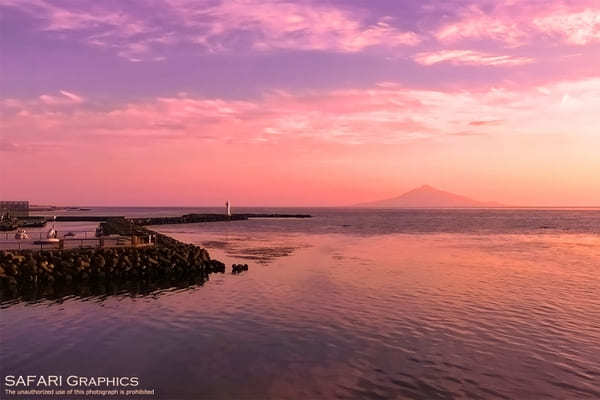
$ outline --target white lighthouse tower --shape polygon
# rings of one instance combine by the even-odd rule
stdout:
[[[231,217],[231,205],[229,201],[226,201],[226,215],[229,217]]]

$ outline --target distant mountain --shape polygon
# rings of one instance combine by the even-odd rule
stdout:
[[[463,196],[440,190],[427,185],[425,185],[412,190],[400,196],[383,200],[365,203],[357,204],[356,207],[406,208],[468,208],[491,207],[502,207],[502,204],[494,202],[482,202]]]

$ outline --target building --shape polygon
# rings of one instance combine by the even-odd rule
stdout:
[[[29,201],[0,201],[0,216],[16,217],[29,217]]]

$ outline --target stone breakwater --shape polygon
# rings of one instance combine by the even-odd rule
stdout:
[[[184,243],[133,224],[124,218],[113,218],[101,224],[103,234],[138,235],[156,235],[156,245],[140,247],[94,248],[40,251],[25,250],[11,251],[0,251],[0,298],[4,299],[18,297],[28,293],[35,297],[52,297],[58,293],[75,292],[82,286],[94,288],[119,288],[134,284],[138,290],[140,285],[151,287],[177,286],[182,283],[201,283],[208,279],[208,274],[225,271],[225,265],[217,260],[212,260],[205,249]]]
[[[201,277],[205,280],[210,273],[225,272],[225,265],[217,260],[211,260],[205,250],[191,246],[187,249],[153,246],[140,248],[131,247],[100,249],[83,249],[40,251],[0,251],[0,297],[4,298],[24,292],[54,292],[50,287],[57,285],[63,288],[81,283],[94,285],[109,283],[121,285],[129,281],[141,283],[148,282],[180,281],[186,278]]]
[[[132,219],[133,222],[138,225],[153,225],[176,224],[198,223],[207,222],[232,221],[247,220],[253,218],[309,218],[312,216],[305,214],[271,214],[265,213],[261,214],[251,213],[253,214],[245,213],[243,214],[234,214],[230,216],[222,214],[187,214],[182,216],[172,217],[161,217],[139,218]]]
[[[19,218],[5,220],[0,222],[0,231],[10,231],[15,230],[19,228],[27,228],[44,227],[48,220],[46,217],[23,217]]]
[[[54,220],[58,222],[102,222],[120,219],[133,222],[133,224],[142,226],[148,225],[180,224],[210,222],[231,221],[247,220],[253,218],[309,218],[312,216],[305,214],[251,213],[242,213],[229,216],[222,214],[188,214],[180,216],[166,217],[158,217],[136,218],[125,219],[124,217],[84,215],[76,216],[57,216],[53,218],[40,216],[27,217],[4,222],[0,224],[0,231],[9,231],[14,230],[20,227],[26,228],[33,227],[41,227],[45,226],[47,222]]]
[[[149,217],[141,218],[131,218],[104,216],[57,216],[55,221],[64,222],[77,222],[81,221],[96,222],[112,221],[120,220],[133,222],[133,224],[141,226],[150,225],[179,224],[211,222],[248,220],[254,218],[310,218],[313,216],[306,214],[290,214],[268,213],[246,213],[234,214],[230,216],[223,214],[216,214],[204,213],[202,214],[187,214],[180,216]]]

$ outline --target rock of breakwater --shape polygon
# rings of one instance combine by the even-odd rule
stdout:
[[[179,276],[191,272],[203,272],[208,273],[225,272],[225,265],[217,260],[211,260],[206,250],[191,245],[175,249],[162,247],[87,249],[80,249],[41,251],[22,250],[18,251],[0,251],[0,279],[3,287],[35,285],[61,281],[66,283],[79,281],[117,279],[159,278],[167,276]]]
[[[235,215],[229,216],[222,214],[185,214],[187,215],[172,217],[159,217],[137,218],[132,219],[133,223],[140,226],[147,225],[181,224],[195,223],[214,222],[238,220],[246,220],[249,218],[245,215]]]
[[[131,220],[134,224],[142,226],[145,225],[181,224],[211,222],[248,220],[254,218],[309,218],[312,216],[305,214],[278,214],[256,213],[243,213],[241,214],[226,215],[222,214],[187,214],[182,216],[172,217],[161,217],[135,218]]]
[[[133,224],[124,218],[114,218],[101,225],[103,234],[112,234],[142,236],[155,235],[157,245],[140,247],[90,248],[42,251],[28,250],[0,251],[0,297],[9,297],[28,291],[32,288],[47,287],[56,284],[75,286],[89,283],[124,282],[148,282],[185,280],[191,276],[207,277],[211,273],[225,273],[225,264],[211,258],[205,249],[184,243]]]
[[[232,274],[238,274],[240,273],[248,270],[248,265],[246,264],[233,264],[232,267]]]

